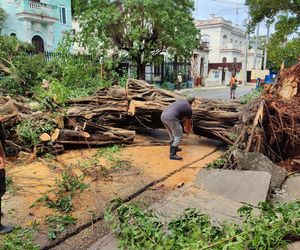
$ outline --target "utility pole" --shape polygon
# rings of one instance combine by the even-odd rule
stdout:
[[[256,38],[254,52],[253,68],[256,69],[257,59],[258,44],[259,38],[259,25],[260,25],[258,22],[256,33]]]
[[[268,20],[266,24],[267,28],[266,41],[264,53],[264,62],[263,69],[266,70],[267,61],[268,51],[269,38],[270,32],[270,22],[269,24]]]
[[[243,66],[243,83],[246,84],[247,82],[247,62],[248,58],[247,56],[249,44],[249,36],[247,28],[249,19],[249,14],[248,12],[247,19],[245,20],[246,32],[245,44],[244,51],[244,62],[242,66]]]

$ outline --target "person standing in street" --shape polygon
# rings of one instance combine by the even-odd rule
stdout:
[[[169,158],[172,160],[182,160],[183,157],[177,156],[177,152],[181,151],[179,145],[182,139],[183,135],[183,130],[187,135],[191,132],[192,126],[192,110],[191,106],[194,101],[195,97],[189,97],[184,100],[178,100],[173,103],[164,110],[161,115],[161,120],[166,128],[169,135],[170,141],[170,153]],[[181,123],[185,124],[183,129],[181,124]]]
[[[180,90],[182,81],[182,77],[181,73],[179,73],[176,80],[176,89],[179,90]]]
[[[235,94],[237,86],[238,79],[237,81],[236,77],[237,76],[233,73],[230,80],[230,99],[235,99]]]

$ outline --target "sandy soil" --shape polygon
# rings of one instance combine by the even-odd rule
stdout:
[[[106,204],[111,200],[118,197],[125,197],[135,192],[147,184],[166,175],[171,172],[195,161],[213,152],[218,144],[214,141],[191,135],[183,140],[183,151],[179,153],[184,159],[181,161],[172,161],[168,159],[169,150],[169,146],[153,146],[147,147],[143,146],[129,147],[123,147],[118,157],[127,162],[120,168],[116,169],[107,177],[97,175],[98,172],[91,171],[89,175],[84,178],[84,182],[91,186],[81,193],[77,193],[73,200],[74,208],[72,214],[77,220],[77,225],[82,224],[91,219],[93,214],[101,214]],[[29,226],[34,223],[38,223],[40,233],[37,241],[43,246],[48,243],[47,236],[47,229],[45,225],[45,217],[48,215],[58,214],[58,212],[43,205],[39,205],[34,207],[30,207],[36,200],[46,194],[51,196],[56,188],[56,179],[61,179],[61,173],[67,168],[71,168],[73,173],[77,175],[84,174],[79,167],[79,162],[89,161],[96,152],[96,149],[85,149],[83,150],[72,150],[65,153],[52,160],[46,159],[38,159],[32,162],[24,160],[8,164],[7,168],[8,176],[12,177],[14,185],[18,189],[14,195],[6,194],[3,200],[4,222],[14,225]],[[183,182],[186,184],[193,181],[199,169],[203,167],[209,162],[219,157],[222,152],[221,150],[210,155],[206,158],[188,167],[184,170],[152,188],[136,199],[150,204],[164,197],[167,193],[176,188],[177,184]],[[77,238],[73,237],[57,249],[84,249],[96,239],[106,232],[104,228],[100,224],[96,238],[94,228],[83,231]],[[110,162],[104,159],[99,159],[99,163],[108,168],[110,167]]]

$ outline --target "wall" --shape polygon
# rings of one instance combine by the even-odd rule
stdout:
[[[31,43],[33,36],[38,35],[43,39],[45,50],[55,50],[66,31],[72,30],[71,23],[72,19],[71,14],[71,0],[41,0],[41,3],[33,2],[26,0],[1,0],[0,5],[5,11],[7,14],[7,18],[3,32],[3,34],[10,35],[14,32],[19,39]],[[66,9],[66,24],[60,24],[60,11],[59,6],[64,6]]]

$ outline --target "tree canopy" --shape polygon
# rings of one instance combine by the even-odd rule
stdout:
[[[274,1],[266,0],[246,0],[246,5],[249,6],[250,14],[251,17],[250,28],[252,28],[258,23],[262,21],[266,21],[270,23],[275,23],[275,33],[271,37],[269,45],[269,57],[270,63],[273,67],[278,68],[283,61],[284,61],[287,66],[294,64],[300,56],[300,40],[299,36],[300,20],[300,0],[278,0]]]
[[[74,13],[80,25],[81,30],[78,35],[81,44],[90,51],[101,53],[105,53],[112,49],[116,54],[124,56],[136,63],[138,67],[138,77],[143,78],[144,74],[145,64],[154,62],[163,52],[167,52],[178,57],[187,58],[191,56],[193,50],[197,45],[198,32],[194,25],[191,13],[194,7],[194,0],[133,0],[91,0],[87,2],[83,2],[79,0],[73,0]]]

